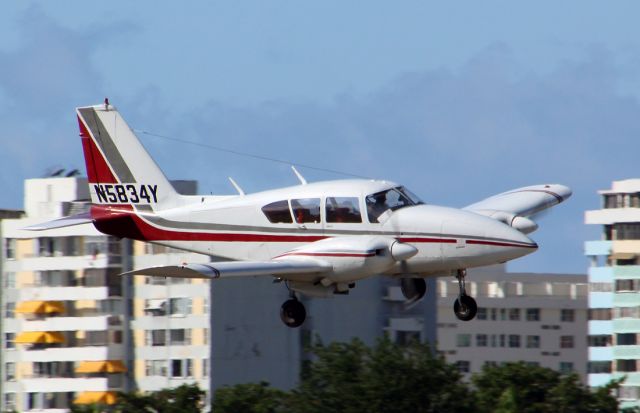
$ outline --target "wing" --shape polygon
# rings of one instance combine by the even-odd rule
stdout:
[[[28,226],[23,228],[25,230],[36,231],[40,231],[60,228],[72,226],[85,224],[93,222],[93,221],[89,212],[79,214],[65,217],[54,220]]]
[[[295,274],[317,274],[329,271],[333,268],[331,265],[322,261],[309,259],[297,259],[295,260],[277,260],[257,262],[242,261],[224,262],[217,262],[205,264],[186,264],[178,266],[160,266],[141,269],[123,273],[120,275],[139,275],[190,278],[198,278],[211,279],[237,277],[265,276],[281,276]]]
[[[499,220],[520,230],[525,233],[534,232],[538,225],[528,217],[543,211],[556,205],[562,202],[570,197],[572,193],[571,189],[565,186],[557,184],[548,184],[546,185],[538,185],[519,188],[493,196],[468,206],[464,209]]]

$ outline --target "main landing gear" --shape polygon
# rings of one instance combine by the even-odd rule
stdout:
[[[470,321],[476,316],[477,310],[477,305],[475,299],[466,294],[465,284],[466,270],[462,269],[457,271],[456,276],[459,286],[459,293],[458,297],[454,303],[454,312],[457,318],[463,321]]]
[[[289,327],[294,328],[298,327],[304,323],[306,316],[306,310],[303,304],[292,294],[292,297],[288,300],[284,302],[281,308],[280,315],[283,322]]]

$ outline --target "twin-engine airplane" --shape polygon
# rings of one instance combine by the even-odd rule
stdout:
[[[455,275],[459,284],[459,294],[454,303],[454,312],[460,320],[473,320],[477,311],[476,301],[465,291],[466,268],[502,263],[534,252],[539,246],[525,235],[538,229],[530,216],[562,202],[571,195],[571,189],[561,185],[541,185],[525,187],[502,193],[461,209],[426,204],[403,186],[387,181],[355,179],[308,183],[299,175],[301,185],[255,193],[232,196],[185,196],[177,193],[116,109],[107,103],[78,108],[77,113],[92,202],[90,214],[65,218],[29,228],[40,230],[92,222],[99,231],[113,236],[156,243],[225,260],[204,264],[182,264],[133,270],[124,274],[213,279],[269,275],[286,284],[291,297],[282,305],[280,315],[287,327],[298,327],[305,321],[306,309],[296,297],[296,293],[320,297],[348,293],[357,281],[376,275],[384,275],[399,279],[405,299],[412,302],[422,298],[426,290],[425,277]]]

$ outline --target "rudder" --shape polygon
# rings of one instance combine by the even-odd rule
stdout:
[[[176,206],[179,195],[143,146],[135,134],[114,107],[108,104],[76,108],[92,201],[95,204],[115,205],[122,204],[137,206],[149,206],[154,210],[161,210]]]

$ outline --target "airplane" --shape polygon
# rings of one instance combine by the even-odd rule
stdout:
[[[104,104],[76,108],[92,203],[90,212],[32,226],[27,229],[40,230],[90,223],[102,233],[117,237],[144,241],[211,256],[215,260],[209,264],[186,263],[133,270],[122,274],[206,279],[213,280],[237,277],[269,276],[286,285],[290,295],[280,308],[280,317],[287,327],[300,327],[306,318],[306,309],[297,296],[327,297],[337,294],[348,294],[358,281],[379,275],[397,278],[408,304],[424,298],[427,277],[455,276],[460,291],[452,309],[459,320],[470,321],[476,316],[477,304],[465,289],[466,269],[506,262],[533,253],[539,246],[526,235],[539,228],[531,217],[570,198],[572,192],[568,187],[557,184],[528,186],[501,193],[461,209],[432,205],[424,202],[402,185],[384,180],[350,179],[309,183],[294,169],[300,185],[248,194],[233,182],[239,195],[226,196],[178,194],[115,107],[106,100]]]

